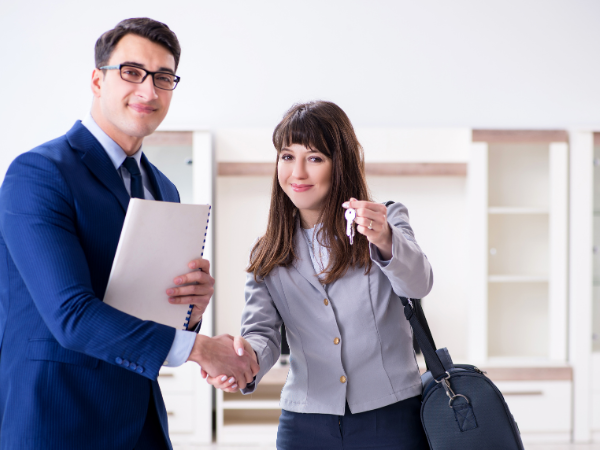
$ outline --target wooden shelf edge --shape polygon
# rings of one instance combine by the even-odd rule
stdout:
[[[571,367],[480,367],[480,369],[486,372],[488,377],[494,381],[572,381],[573,377],[573,371]]]
[[[459,176],[463,177],[467,175],[467,163],[366,163],[365,170],[367,175],[376,176]]]
[[[158,131],[144,138],[143,145],[148,146],[191,146],[193,143],[193,132],[183,131]]]
[[[474,129],[472,132],[472,142],[484,142],[496,144],[505,143],[512,143],[516,144],[521,143],[542,143],[563,142],[568,142],[568,134],[566,130],[515,130],[481,129]]]
[[[486,372],[486,376],[495,382],[504,381],[572,381],[573,377],[573,370],[570,366],[556,367],[498,367],[481,365],[477,367],[482,371]],[[426,371],[426,367],[420,367],[421,375]]]
[[[365,168],[366,174],[370,176],[459,176],[463,177],[467,175],[467,163],[366,163]],[[239,162],[219,162],[217,166],[217,172],[218,176],[273,176],[275,172],[275,166],[273,163]]]

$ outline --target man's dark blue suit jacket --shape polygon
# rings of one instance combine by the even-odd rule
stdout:
[[[135,318],[102,303],[129,201],[129,196],[119,175],[102,146],[81,123],[77,122],[67,134],[21,155],[11,164],[0,190],[0,449],[132,449],[140,435],[150,401],[155,402],[163,430],[167,436],[167,417],[157,380],[158,373],[172,345],[175,333],[173,328]],[[179,202],[179,196],[175,186],[143,156],[142,163],[150,177],[157,200]]]

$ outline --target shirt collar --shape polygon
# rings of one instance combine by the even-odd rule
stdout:
[[[82,122],[82,123],[99,142],[107,153],[117,171],[128,156],[127,155],[120,146],[105,133],[95,121],[89,112]],[[136,161],[141,168],[141,163],[142,149],[141,148],[132,156]]]

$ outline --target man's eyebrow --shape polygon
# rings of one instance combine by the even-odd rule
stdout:
[[[121,64],[121,65],[125,65],[137,67],[141,68],[146,69],[145,65],[143,64],[131,61],[126,61],[122,63]],[[173,70],[171,68],[165,67],[161,67],[157,70],[160,72],[167,72],[173,74],[175,74]]]

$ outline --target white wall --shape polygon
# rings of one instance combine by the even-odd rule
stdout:
[[[0,113],[0,180],[13,157],[64,132],[89,109],[91,94],[88,86],[93,64],[93,46],[98,36],[125,17],[148,16],[166,22],[179,36],[183,49],[179,73],[183,80],[177,91],[166,123],[209,127],[273,127],[283,112],[294,102],[318,98],[334,100],[344,108],[357,127],[456,127],[545,128],[600,124],[600,57],[600,2],[589,0],[424,1],[310,0],[300,2],[268,0],[183,0],[173,3],[148,0],[85,2],[72,0],[0,2],[0,54],[3,62],[0,77],[3,104]]]

